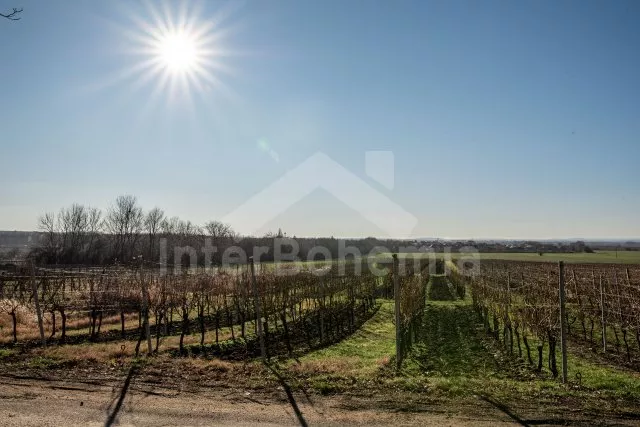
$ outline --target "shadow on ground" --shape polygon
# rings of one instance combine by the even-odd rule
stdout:
[[[470,305],[444,304],[427,304],[421,324],[417,328],[415,343],[411,351],[411,359],[416,362],[424,374],[438,374],[444,376],[458,376],[498,375],[500,371],[493,356],[488,353],[478,333],[479,325],[475,314]]]

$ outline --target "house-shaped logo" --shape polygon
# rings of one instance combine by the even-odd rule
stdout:
[[[257,231],[315,190],[321,188],[329,193],[383,231],[390,237],[399,238],[408,238],[417,224],[417,218],[390,199],[384,194],[322,152],[317,152],[224,217],[222,221],[237,230],[249,230],[251,235]],[[384,151],[380,152],[367,152],[366,161],[366,170],[367,174],[388,188],[393,188],[393,153]]]

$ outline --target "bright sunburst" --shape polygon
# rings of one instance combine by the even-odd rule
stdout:
[[[145,10],[130,15],[132,25],[120,29],[128,40],[128,51],[133,61],[116,79],[116,81],[133,79],[135,87],[151,85],[153,89],[151,103],[164,94],[170,102],[178,98],[186,98],[190,101],[194,93],[208,99],[211,95],[222,94],[226,97],[233,97],[232,92],[221,82],[220,75],[225,74],[232,74],[228,65],[223,63],[223,58],[229,54],[226,38],[230,28],[225,28],[224,21],[230,14],[229,10],[220,10],[207,18],[207,13],[194,7],[194,3],[186,1],[178,3],[146,3]]]
[[[195,70],[201,55],[197,47],[196,42],[190,35],[182,32],[168,33],[158,42],[158,55],[169,70],[173,72],[186,72]]]

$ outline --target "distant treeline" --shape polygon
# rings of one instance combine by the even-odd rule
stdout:
[[[201,225],[175,217],[167,217],[162,209],[156,207],[145,213],[134,195],[119,196],[107,211],[78,204],[63,208],[58,213],[48,212],[38,218],[39,230],[38,243],[32,247],[30,254],[40,264],[75,264],[98,265],[127,264],[141,259],[146,263],[186,264],[196,258],[199,265],[204,265],[206,261],[218,266],[222,262],[224,251],[231,247],[240,248],[248,256],[252,255],[255,247],[264,247],[260,259],[264,261],[273,261],[276,248],[286,254],[294,250],[286,241],[286,235],[281,230],[260,237],[250,236],[240,236],[226,224],[213,220]],[[413,244],[405,240],[384,240],[373,238],[356,239],[316,238],[304,238],[292,237],[298,247],[295,255],[301,259],[324,259],[329,253],[333,260],[346,253],[349,258],[358,253],[364,255],[368,254],[377,247],[383,247],[393,252]],[[310,253],[313,248],[319,246],[325,249],[322,254],[316,250]],[[209,253],[204,249],[209,246],[217,248],[215,252]],[[281,244],[279,238],[285,238],[285,244]],[[209,261],[204,256],[211,256]]]
[[[247,257],[253,255],[254,247],[266,247],[259,257],[263,261],[274,260],[276,245],[279,251],[281,246],[276,239],[288,237],[281,230],[261,236],[240,236],[226,224],[214,219],[201,225],[175,217],[167,217],[162,209],[157,207],[145,212],[134,196],[126,195],[117,198],[110,208],[105,211],[77,203],[59,210],[41,215],[38,220],[39,233],[0,231],[0,258],[15,259],[29,255],[42,264],[68,264],[101,265],[125,264],[142,261],[148,263],[183,264],[197,262],[200,266],[209,263],[216,265],[222,264],[224,252],[231,247],[240,248]],[[412,240],[380,239],[372,237],[359,239],[313,238],[289,236],[293,238],[298,248],[296,256],[301,259],[323,259],[328,255],[333,259],[339,259],[344,256],[367,255],[377,247],[396,252],[410,247],[433,251],[437,253],[449,252],[454,254],[465,248],[471,247],[480,252],[536,252],[540,253],[567,252],[590,252],[603,249],[639,250],[640,242],[601,242],[485,241]],[[208,245],[216,248],[215,252],[208,254],[205,249]],[[289,253],[292,247],[282,247],[282,253]],[[185,253],[180,253],[180,248],[187,248]]]

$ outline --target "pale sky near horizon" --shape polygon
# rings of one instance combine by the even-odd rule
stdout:
[[[320,150],[418,219],[413,236],[467,238],[640,238],[640,3],[635,1],[338,1],[124,2],[0,0],[0,11],[22,6],[21,21],[0,20],[0,118],[0,230],[34,230],[38,215],[77,202],[106,209],[119,194],[134,194],[146,210],[158,205],[172,215],[200,224],[223,217]],[[385,236],[385,232],[324,190],[317,190],[273,219],[259,231],[282,229],[292,236]],[[196,54],[206,59],[188,81],[143,44],[172,32],[168,27],[184,28],[188,38],[197,40]],[[395,160],[395,186],[389,189],[365,175],[365,153],[370,150],[392,150]],[[144,66],[155,60],[159,70]]]

